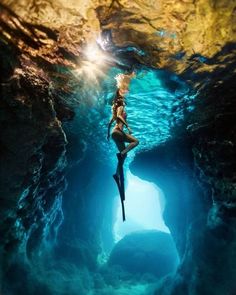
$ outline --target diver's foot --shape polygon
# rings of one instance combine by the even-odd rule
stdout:
[[[118,153],[116,154],[119,162],[124,162],[124,161],[127,156],[127,154]]]

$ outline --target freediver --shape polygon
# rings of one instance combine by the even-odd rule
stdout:
[[[138,139],[131,135],[132,131],[128,124],[126,120],[127,116],[125,109],[126,104],[124,95],[128,90],[128,88],[130,81],[135,75],[134,71],[130,74],[120,74],[116,76],[117,84],[117,89],[115,97],[113,101],[112,108],[112,116],[109,122],[108,127],[108,132],[107,139],[110,140],[110,129],[114,121],[117,121],[112,131],[112,135],[111,136],[115,143],[119,151],[116,155],[117,155],[118,161],[116,172],[112,177],[117,181],[119,174],[120,164],[122,167],[128,152],[138,145],[139,143]],[[125,125],[129,133],[125,133],[123,129],[124,125]],[[129,143],[127,146],[125,144],[126,142]]]

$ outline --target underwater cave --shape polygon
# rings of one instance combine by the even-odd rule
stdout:
[[[235,124],[236,102],[235,96],[236,60],[236,4],[234,0],[156,1],[88,0],[0,0],[0,217],[0,295],[236,295],[236,129]],[[118,146],[114,136],[114,124],[120,131],[127,147],[132,141],[136,145],[122,158],[123,149]],[[121,95],[123,103],[116,108],[114,118],[114,106]],[[111,137],[107,137],[109,121],[114,123],[110,129]],[[118,110],[121,105],[124,109],[120,119]]]

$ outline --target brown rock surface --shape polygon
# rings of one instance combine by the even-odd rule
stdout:
[[[15,1],[3,0],[2,3],[14,11],[25,21],[33,25],[42,25],[58,32],[58,41],[57,45],[76,52],[75,45],[80,44],[83,40],[87,41],[97,37],[100,31],[106,29],[111,29],[114,43],[119,46],[134,44],[144,50],[148,53],[148,57],[145,58],[145,62],[157,67],[169,67],[180,73],[188,64],[188,58],[192,55],[196,53],[206,57],[213,57],[226,43],[236,41],[236,22],[235,3],[233,0],[227,1],[222,0],[218,1],[206,0],[190,1],[177,1],[173,0],[163,1],[80,1],[67,1],[63,0],[59,1]],[[186,55],[181,63],[170,57],[179,53],[183,51]],[[44,39],[44,49],[47,50],[54,47],[56,43],[48,42]],[[24,33],[32,35],[31,31]],[[42,32],[40,37],[44,38]],[[33,32],[37,35],[37,30]]]

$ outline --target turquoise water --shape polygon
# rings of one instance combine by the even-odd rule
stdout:
[[[184,111],[183,106],[187,106],[182,102],[188,102],[188,111],[191,111],[191,104],[189,104],[194,98],[187,83],[181,80],[175,74],[162,70],[158,70],[140,66],[136,71],[136,77],[131,80],[129,91],[126,95],[126,111],[128,115],[127,121],[131,128],[135,137],[139,138],[140,145],[131,152],[126,162],[127,166],[137,151],[148,150],[167,140],[171,135],[171,128],[180,123],[183,118]],[[77,124],[73,124],[74,133],[83,138],[85,147],[96,150],[98,158],[102,161],[108,161],[115,166],[116,158],[115,154],[117,151],[115,145],[112,141],[108,142],[106,138],[107,134],[107,126],[111,116],[111,103],[116,91],[116,85],[115,76],[122,71],[114,66],[104,72],[100,71],[94,72],[92,77],[83,75],[83,81],[82,85],[78,90],[78,98],[80,102],[76,118]]]
[[[158,230],[163,232],[170,233],[169,228],[165,224],[162,216],[165,206],[165,201],[164,196],[161,190],[153,183],[144,180],[134,175],[128,169],[126,178],[127,180],[127,186],[125,194],[126,195],[125,206],[126,217],[128,217],[124,223],[122,219],[120,199],[118,194],[116,200],[117,204],[116,221],[114,225],[113,233],[115,241],[116,242],[123,238],[126,235],[135,231],[142,230]]]

